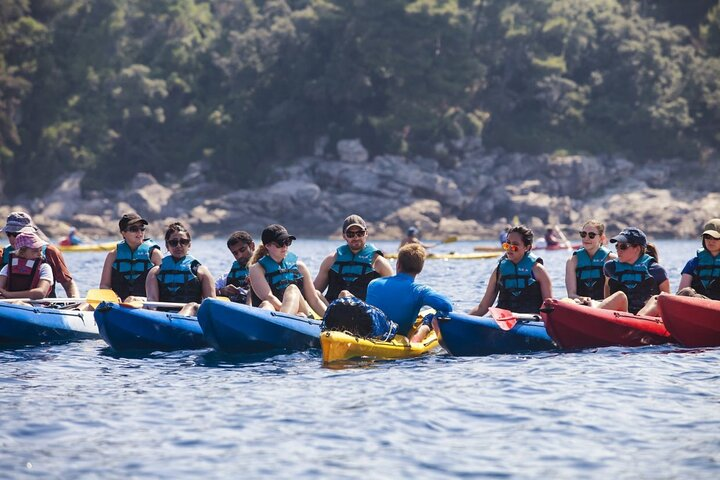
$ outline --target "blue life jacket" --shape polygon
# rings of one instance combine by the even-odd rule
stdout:
[[[364,248],[357,253],[353,253],[347,244],[336,249],[336,259],[328,273],[328,289],[326,297],[329,301],[334,301],[342,290],[348,290],[356,297],[365,300],[367,293],[367,287],[370,281],[381,276],[373,268],[373,261],[376,254],[382,255],[382,251],[371,244],[366,244]]]
[[[179,302],[184,303],[193,302],[200,303],[202,300],[202,292],[201,283],[197,275],[197,271],[201,263],[189,254],[177,261],[172,255],[168,255],[163,258],[157,276],[160,294],[160,301],[167,302]]]
[[[704,248],[698,250],[696,254],[697,258],[697,265],[693,273],[693,277],[691,285],[698,293],[705,295],[714,300],[720,300],[720,255],[713,257],[711,253]]]
[[[226,284],[235,286],[249,291],[250,287],[249,280],[249,269],[247,265],[247,262],[241,267],[237,260],[234,261],[226,278]],[[239,303],[245,303],[247,299],[247,293],[243,294],[241,293],[231,297],[231,301]]]
[[[279,264],[268,255],[263,256],[258,262],[265,269],[265,278],[272,291],[273,295],[282,301],[285,289],[291,284],[295,284],[302,292],[303,282],[303,277],[300,273],[297,266],[297,257],[294,253],[289,252],[280,264]],[[253,296],[256,298],[253,291]]]
[[[540,285],[535,279],[532,269],[536,263],[543,263],[542,259],[529,251],[517,265],[504,256],[499,262],[497,270],[497,283],[499,291],[497,307],[521,313],[538,313],[543,301]]]
[[[609,277],[609,282],[610,293],[614,293],[618,291],[624,292],[628,298],[628,308],[629,312],[636,314],[652,296],[660,293],[659,287],[655,279],[649,272],[649,267],[656,262],[654,258],[644,253],[634,264],[623,263],[616,259],[609,262],[615,265],[615,272]]]
[[[3,249],[2,258],[2,264],[0,265],[0,269],[10,263],[11,255],[15,250],[12,245],[8,245]],[[55,273],[53,270],[53,283],[47,295],[47,298],[55,298],[56,296],[55,290],[57,282],[55,279]],[[46,255],[47,245],[43,245],[41,250],[43,261],[46,261]]]
[[[577,294],[583,296],[589,297],[596,300],[600,300],[604,299],[604,289],[605,279],[603,270],[605,262],[611,251],[602,245],[591,259],[588,253],[583,247],[573,252],[577,259],[576,273],[577,285]]]
[[[151,260],[153,249],[161,249],[157,243],[150,239],[145,239],[133,252],[124,240],[117,243],[115,260],[112,265],[111,274],[111,288],[122,300],[129,296],[146,296],[145,283],[148,271],[154,266]]]

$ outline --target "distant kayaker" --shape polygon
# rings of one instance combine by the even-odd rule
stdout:
[[[313,282],[316,289],[321,292],[327,290],[325,297],[328,302],[335,301],[343,290],[347,290],[354,296],[362,299],[366,298],[368,284],[372,279],[393,275],[391,263],[383,255],[382,251],[368,242],[368,228],[363,218],[358,215],[350,215],[344,221],[342,227],[342,236],[346,243],[337,248],[335,252],[327,256],[320,265],[318,273]]]
[[[264,229],[261,236],[262,244],[256,249],[250,262],[250,281],[252,289],[253,302],[261,301],[260,307],[270,310],[282,311],[286,313],[311,316],[310,307],[321,317],[327,308],[322,294],[315,289],[309,269],[294,253],[289,252],[289,248],[296,237],[289,234],[284,226],[277,224],[272,224]]]
[[[76,227],[70,227],[67,237],[66,237],[59,242],[59,245],[64,246],[68,246],[79,245],[83,243],[83,241],[78,234]]]
[[[191,246],[191,236],[189,231],[182,223],[176,222],[168,226],[165,235],[166,248],[171,253],[163,258],[159,266],[155,266],[148,272],[146,282],[147,301],[173,302],[186,304],[178,313],[193,316],[197,314],[197,309],[204,298],[215,298],[214,280],[210,271],[189,253]]]
[[[75,298],[79,297],[79,290],[67,266],[64,258],[57,246],[45,244],[42,248],[42,253],[46,262],[52,269],[54,282],[51,287],[48,297],[56,297],[56,292],[55,283],[59,283],[63,286],[67,297]],[[14,250],[15,237],[22,231],[26,231],[38,234],[39,232],[28,213],[18,211],[12,212],[8,215],[6,225],[0,230],[6,233],[10,244],[4,248],[1,267],[9,263],[10,255]]]
[[[40,299],[47,297],[54,282],[52,268],[44,260],[42,252],[47,243],[42,240],[32,231],[20,232],[15,238],[14,245],[15,249],[7,265],[0,268],[0,297],[9,299],[20,298]]]
[[[144,236],[148,222],[137,213],[127,213],[122,216],[119,222],[119,230],[123,240],[117,243],[116,248],[107,255],[104,263],[99,288],[104,289],[112,289],[122,300],[129,301],[134,299],[128,297],[146,297],[145,283],[148,272],[154,266],[160,265],[162,258],[160,246],[154,241]]]
[[[512,227],[508,225],[500,232],[499,237],[499,241],[501,246],[505,243],[507,242],[508,233],[509,231]]]
[[[224,274],[217,278],[215,282],[216,294],[229,297],[233,302],[242,303],[247,303],[249,297],[248,293],[250,288],[249,277],[249,261],[255,250],[255,245],[251,235],[247,232],[243,231],[236,231],[230,235],[227,241],[227,247],[235,259],[228,274]]]
[[[687,287],[692,287],[697,293],[705,295],[714,300],[720,300],[720,218],[715,218],[710,220],[704,225],[701,237],[702,248],[697,251],[695,257],[689,260],[682,271],[679,289]]]
[[[641,310],[652,296],[664,292],[669,293],[670,289],[667,272],[658,262],[658,253],[654,245],[647,242],[647,238],[643,231],[637,228],[626,228],[609,241],[616,244],[617,258],[609,261],[604,265],[604,273],[606,277],[605,298],[598,306],[606,309],[620,311],[628,311],[635,314]]]
[[[582,243],[582,247],[574,251],[571,257],[567,260],[566,265],[565,283],[568,297],[575,300],[580,305],[592,305],[592,300],[601,301],[605,298],[605,285],[604,266],[607,261],[616,259],[617,255],[604,246],[607,240],[605,236],[605,224],[596,220],[589,220],[582,227],[579,233]]]
[[[412,243],[421,245],[425,248],[428,248],[429,246],[424,244],[420,239],[420,229],[414,226],[411,226],[407,229],[405,237],[402,239],[398,248],[401,248],[406,245]]]
[[[508,240],[503,246],[505,253],[490,276],[485,294],[479,304],[470,311],[470,315],[484,316],[492,305],[498,299],[497,307],[520,313],[538,313],[544,299],[552,298],[552,287],[550,278],[541,258],[537,257],[531,252],[534,236],[532,230],[523,225],[511,227],[508,233]]]

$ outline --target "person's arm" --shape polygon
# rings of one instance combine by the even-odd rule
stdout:
[[[373,263],[373,269],[382,277],[393,276],[393,270],[389,260],[380,254],[376,254]]]
[[[112,273],[112,266],[116,258],[117,254],[117,250],[113,250],[107,254],[106,258],[104,263],[99,286],[100,289],[111,289],[112,287],[111,283]]]
[[[565,282],[567,293],[568,298],[575,299],[575,298],[584,299],[577,294],[577,279],[576,275],[577,263],[577,255],[571,255],[571,257],[567,260],[566,265],[565,278]]]
[[[53,273],[54,281],[62,285],[68,297],[75,298],[79,298],[79,290],[71,275],[61,252],[55,246],[51,245],[46,248],[45,254],[46,258],[46,263],[50,265]]]
[[[685,266],[681,272],[681,277],[679,286],[678,291],[682,289],[687,287],[691,287],[694,276],[694,273],[698,263],[697,257],[694,257],[688,261]]]
[[[63,282],[61,284],[65,290],[66,294],[69,298],[79,298],[80,296],[78,287],[74,279],[70,279],[69,281]]]
[[[40,268],[40,279],[37,286],[31,289],[19,291],[9,291],[5,289],[7,278],[5,275],[0,276],[0,294],[5,298],[29,298],[35,300],[45,298],[49,293],[53,283],[53,279],[52,270],[50,266],[46,264],[42,264]]]
[[[250,272],[249,274],[251,287],[255,294],[260,300],[269,302],[278,312],[282,306],[282,302],[272,294],[272,291],[265,277],[265,271],[260,263],[256,263],[250,268]]]
[[[302,290],[303,296],[312,309],[319,315],[324,315],[327,307],[324,303],[322,303],[318,297],[317,291],[314,283],[311,279],[311,273],[303,261],[297,261],[297,266],[299,271],[303,276],[303,288]]]
[[[678,291],[682,289],[687,287],[691,287],[694,276],[690,274],[683,273],[681,276],[680,282],[679,284]]]
[[[159,270],[160,266],[155,266],[149,270],[146,279],[145,288],[146,292],[147,300],[151,302],[155,302],[159,301],[159,287],[157,277]]]
[[[203,265],[200,265],[197,270],[197,275],[201,282],[202,296],[203,299],[208,298],[215,298],[216,296],[213,279],[212,275],[207,267]]]
[[[497,266],[491,274],[486,291],[480,303],[468,312],[470,315],[483,316],[487,313],[489,309],[493,304],[498,295],[497,284]]]
[[[659,285],[659,289],[661,292],[670,293],[670,283],[668,279],[667,279]]]
[[[423,292],[422,303],[436,310],[437,312],[448,313],[453,310],[452,304],[449,298],[431,288],[426,286]]]
[[[329,272],[336,259],[336,253],[332,253],[334,254],[329,255],[324,259],[319,268],[318,273],[313,282],[314,288],[321,292],[325,291],[329,284]]]
[[[544,301],[546,299],[552,298],[552,283],[549,275],[543,264],[536,263],[533,268],[533,273],[537,281],[539,282],[541,290],[541,295]]]
[[[154,265],[159,266],[162,262],[163,255],[162,254],[161,249],[158,247],[152,249],[150,257],[150,260]]]

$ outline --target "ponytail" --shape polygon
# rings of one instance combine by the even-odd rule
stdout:
[[[263,244],[262,244],[257,247],[252,256],[249,262],[249,265],[253,265],[258,262],[261,258],[268,254],[268,251],[265,245]]]
[[[659,263],[659,256],[657,248],[654,244],[650,243],[648,243],[645,249],[645,253],[647,253],[647,254],[655,259],[655,261]]]

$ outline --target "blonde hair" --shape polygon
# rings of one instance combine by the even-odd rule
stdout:
[[[259,244],[261,245],[257,246],[251,257],[250,261],[248,263],[249,265],[253,265],[258,262],[261,258],[268,254],[268,250],[264,244]]]
[[[587,221],[581,226],[583,230],[586,226],[590,226],[596,228],[598,232],[599,236],[603,236],[605,232],[605,224],[595,219],[591,219]]]
[[[408,274],[415,275],[419,274],[423,269],[426,256],[426,250],[422,245],[415,243],[410,243],[400,248],[398,255],[397,261],[401,271]]]

